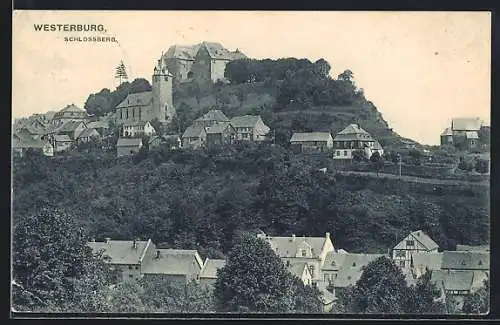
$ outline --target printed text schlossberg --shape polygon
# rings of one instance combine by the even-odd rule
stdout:
[[[99,32],[106,32],[104,25],[100,24],[34,24],[35,31],[53,31],[76,32],[88,32],[86,31],[94,32],[98,31]]]

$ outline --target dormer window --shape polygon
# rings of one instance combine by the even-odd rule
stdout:
[[[465,261],[462,261],[461,265],[463,266],[466,265]]]
[[[414,241],[412,240],[407,240],[406,242],[406,246],[414,246]]]

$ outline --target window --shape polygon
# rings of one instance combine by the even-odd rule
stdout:
[[[345,149],[343,153],[344,153],[344,156],[347,156],[347,151]]]
[[[301,250],[302,257],[305,257],[307,254],[306,250]]]
[[[133,268],[130,264],[128,267],[129,270],[132,270]]]
[[[407,240],[406,242],[406,246],[414,246],[414,241],[412,240]]]
[[[133,278],[133,275],[131,274],[129,274],[129,278]]]
[[[324,276],[324,280],[325,282],[329,282],[331,278],[330,278],[329,274],[325,274]]]
[[[352,267],[356,267],[356,262],[353,262],[352,265]]]
[[[406,252],[403,250],[398,250],[395,252],[395,256],[398,257],[404,257],[406,256]]]
[[[338,156],[342,155],[341,154],[341,153],[338,149],[336,152],[337,157]]]
[[[405,265],[405,261],[403,260],[404,261],[400,261],[399,263],[401,267],[404,267]]]
[[[138,270],[139,268],[139,266],[136,266],[135,269]]]

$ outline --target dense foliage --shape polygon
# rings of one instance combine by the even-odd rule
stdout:
[[[34,212],[47,202],[72,212],[98,241],[105,238],[126,239],[140,237],[175,248],[197,249],[206,257],[217,258],[229,252],[235,234],[243,230],[261,229],[272,235],[306,234],[312,236],[324,236],[325,231],[330,231],[337,247],[354,252],[385,252],[410,231],[421,229],[427,233],[444,249],[454,249],[456,244],[487,244],[489,237],[489,189],[485,186],[441,185],[409,183],[394,179],[379,179],[367,176],[343,176],[329,172],[325,174],[318,171],[331,158],[318,156],[296,155],[278,146],[258,146],[249,144],[213,151],[172,151],[164,147],[129,158],[117,159],[112,155],[83,154],[77,157],[52,159],[41,156],[28,156],[13,161],[13,208],[14,218]]]

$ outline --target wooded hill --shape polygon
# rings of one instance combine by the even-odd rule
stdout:
[[[57,159],[34,155],[14,160],[13,177],[13,211],[15,220],[43,206],[52,205],[68,210],[99,240],[109,237],[116,239],[149,238],[165,247],[198,249],[205,257],[217,258],[222,256],[231,248],[233,236],[241,231],[260,229],[271,235],[323,236],[326,231],[331,232],[336,248],[343,248],[350,252],[386,252],[411,231],[421,229],[427,233],[444,249],[453,249],[456,243],[476,245],[489,243],[489,187],[477,185],[442,185],[407,183],[397,180],[375,178],[363,176],[345,176],[319,172],[315,164],[327,158],[296,155],[279,146],[258,146],[249,144],[212,151],[170,151],[164,148],[140,152],[137,156],[121,159],[96,153]]]

